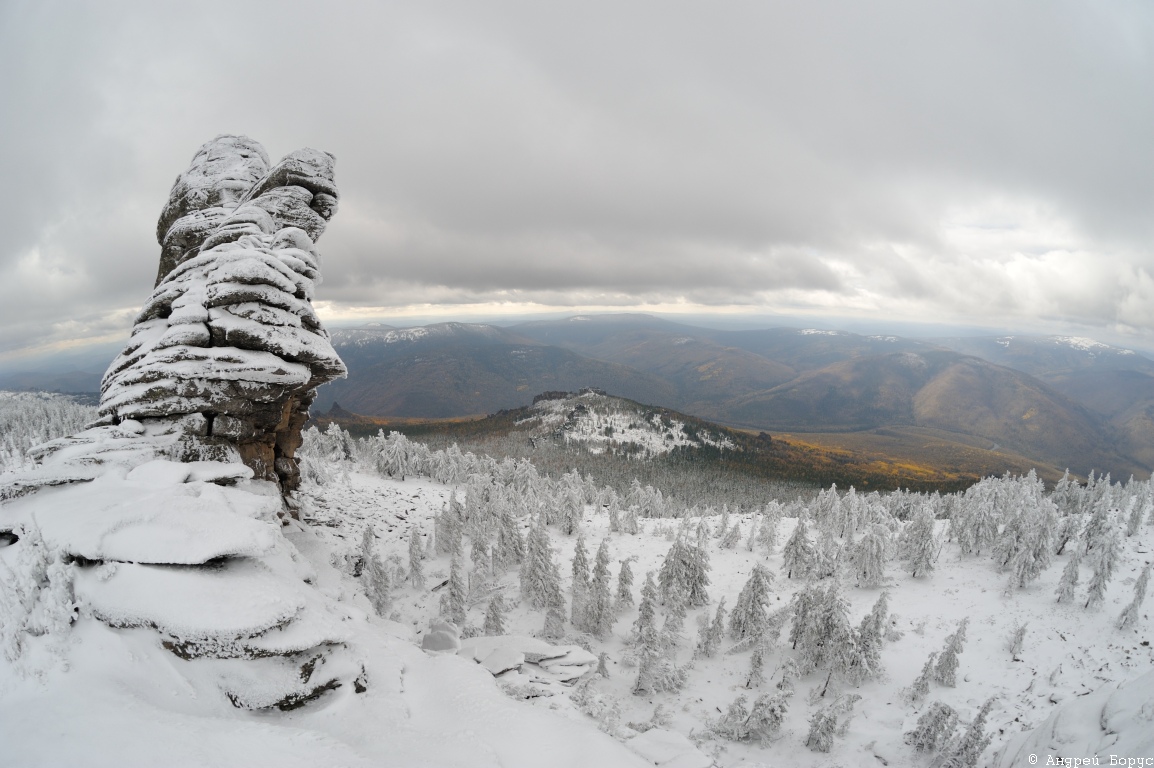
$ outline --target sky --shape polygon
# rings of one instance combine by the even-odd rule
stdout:
[[[23,2],[0,0],[0,233],[0,364],[122,339],[151,288],[157,266],[156,220],[173,182],[201,144],[219,133],[243,133],[261,141],[274,159],[305,145],[335,153],[341,207],[319,244],[325,276],[315,302],[326,323],[602,311],[650,311],[691,316],[838,319],[859,324],[921,323],[1083,335],[1149,350],[1154,342],[1154,4],[1110,1],[800,2],[467,2]]]

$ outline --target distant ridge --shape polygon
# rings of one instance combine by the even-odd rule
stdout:
[[[464,323],[440,323],[412,328],[366,327],[333,331],[333,342],[350,368],[349,379],[323,388],[316,407],[324,411],[337,399],[350,411],[378,417],[451,418],[488,414],[529,404],[533,393],[596,387],[641,402],[748,429],[796,433],[920,429],[955,435],[960,444],[985,446],[1029,457],[1041,466],[1146,477],[1154,463],[1154,361],[1138,353],[1076,337],[1001,337],[922,340],[817,329],[782,328],[742,331],[706,329],[641,314],[609,314],[520,323],[509,327]]]

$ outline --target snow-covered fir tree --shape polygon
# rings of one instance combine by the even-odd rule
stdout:
[[[521,533],[518,521],[511,508],[507,503],[498,511],[497,520],[497,532],[496,543],[493,551],[494,563],[499,572],[506,571],[521,563],[525,554],[525,543]]]
[[[658,593],[651,570],[643,586],[638,618],[634,625],[633,637],[638,665],[638,676],[633,687],[634,694],[679,690],[686,680],[687,670],[675,667],[667,657],[665,647],[657,627],[656,608]]]
[[[687,606],[696,607],[707,605],[709,601],[707,589],[709,582],[709,561],[705,543],[699,540],[696,544],[690,542],[687,535],[683,533],[677,536],[670,548],[661,566],[658,579],[663,600],[668,600],[671,590],[678,589],[685,600]]]
[[[816,711],[810,719],[810,729],[806,738],[806,746],[813,751],[822,752],[830,752],[835,736],[843,736],[847,730],[854,705],[862,698],[855,694],[841,696],[830,704]]]
[[[467,592],[463,570],[459,555],[454,554],[451,558],[445,615],[447,619],[455,624],[460,628],[464,628],[466,617]]]
[[[852,567],[859,586],[864,588],[879,587],[884,579],[884,572],[889,544],[889,533],[883,524],[874,524],[854,546],[851,555]]]
[[[700,628],[698,644],[695,653],[700,656],[711,657],[715,655],[724,637],[727,612],[725,606],[725,600],[723,596],[718,604],[713,621],[709,621],[708,613],[703,614]]]
[[[766,554],[772,554],[778,545],[778,527],[781,517],[781,507],[777,502],[773,502],[766,506],[765,511],[758,528],[758,544]]]
[[[782,552],[783,560],[783,569],[786,573],[786,577],[803,579],[809,577],[816,565],[816,551],[813,543],[809,540],[806,520],[800,517],[793,533],[785,545]]]
[[[938,552],[938,545],[934,532],[934,516],[931,508],[927,505],[918,509],[911,521],[902,532],[898,542],[899,557],[907,563],[913,577],[928,576],[933,572]]]
[[[619,612],[634,604],[634,600],[632,592],[633,577],[631,565],[630,564],[633,558],[627,558],[620,561],[620,566],[615,593],[614,610]]]
[[[729,618],[730,635],[734,640],[739,641],[759,635],[766,628],[768,621],[768,607],[770,591],[772,586],[772,574],[761,564],[757,562],[739,595]]]
[[[959,663],[958,655],[963,652],[966,639],[969,618],[963,618],[955,632],[946,638],[944,649],[938,657],[934,670],[934,679],[943,685],[950,687],[956,687],[956,676]]]
[[[1075,547],[1071,553],[1062,574],[1056,591],[1057,597],[1057,602],[1071,602],[1075,595],[1079,577],[1081,554],[1079,549]]]
[[[367,598],[378,616],[387,616],[391,609],[392,600],[391,595],[392,582],[389,572],[373,545],[374,534],[370,526],[366,526],[362,538],[360,555],[362,562],[361,578]]]
[[[424,576],[423,569],[424,549],[421,544],[419,529],[415,526],[411,526],[408,551],[409,557],[409,581],[414,588],[421,590],[424,586]]]
[[[736,549],[741,539],[741,532],[740,521],[735,520],[732,526],[721,539],[718,547],[729,550]]]
[[[603,538],[596,552],[583,629],[598,638],[604,638],[610,633],[615,617],[610,582],[608,540]]]
[[[1108,584],[1113,575],[1120,554],[1121,542],[1117,529],[1111,525],[1104,529],[1102,533],[1096,536],[1094,542],[1087,542],[1087,548],[1091,547],[1089,556],[1094,560],[1094,571],[1088,586],[1088,597],[1084,608],[1089,609],[1096,608],[1102,604]]]
[[[572,577],[571,586],[571,613],[570,620],[574,627],[585,627],[585,616],[588,606],[588,596],[590,585],[590,575],[587,554],[584,542],[584,534],[579,532],[575,547],[571,570]]]
[[[486,612],[482,631],[485,636],[497,636],[506,634],[505,623],[505,611],[504,600],[499,592],[489,601]]]
[[[1136,580],[1134,588],[1134,595],[1131,601],[1120,615],[1117,624],[1118,628],[1124,631],[1133,628],[1139,617],[1139,610],[1145,598],[1151,573],[1151,563],[1147,563]]]
[[[931,652],[922,669],[911,685],[906,691],[907,698],[912,702],[917,702],[925,698],[929,691],[929,686],[935,675],[935,668],[938,657],[937,652]]]
[[[550,539],[542,516],[538,515],[529,534],[526,546],[526,555],[520,567],[520,584],[522,594],[534,608],[563,610],[564,603],[558,566],[554,558]]]
[[[947,745],[953,736],[958,722],[958,713],[952,707],[939,701],[931,703],[919,718],[914,729],[905,734],[905,741],[920,752],[935,752]]]
[[[976,715],[957,744],[940,764],[944,768],[974,768],[978,766],[981,755],[989,745],[993,734],[985,734],[985,723],[993,703],[993,698],[985,702]]]

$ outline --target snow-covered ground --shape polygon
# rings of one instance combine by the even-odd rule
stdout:
[[[622,663],[630,653],[625,639],[637,615],[636,606],[618,615],[610,639],[592,644],[593,653],[608,652],[610,677],[593,679],[588,687],[620,710],[618,735],[635,735],[626,723],[649,723],[660,705],[671,730],[689,736],[718,766],[763,765],[817,766],[852,765],[925,766],[932,760],[903,741],[932,700],[952,705],[966,724],[986,699],[995,697],[987,731],[994,737],[987,759],[1002,745],[1045,722],[1060,707],[1154,670],[1154,623],[1144,615],[1135,629],[1121,633],[1113,623],[1131,597],[1140,568],[1154,557],[1154,526],[1147,524],[1127,543],[1101,609],[1086,611],[1083,602],[1056,604],[1055,591],[1066,559],[1061,557],[1026,589],[1006,591],[1007,578],[985,557],[960,557],[954,545],[944,545],[932,576],[915,579],[892,561],[886,570],[891,614],[901,638],[887,643],[882,653],[885,675],[858,688],[842,685],[840,691],[863,696],[848,731],[829,754],[808,751],[804,745],[811,715],[833,695],[810,700],[812,691],[824,687],[826,674],[820,671],[800,680],[778,739],[765,747],[710,737],[708,729],[740,694],[751,700],[772,689],[790,652],[785,632],[765,671],[767,683],[748,689],[751,652],[721,653],[710,659],[692,659],[697,616],[712,612],[722,596],[731,608],[756,562],[775,572],[772,607],[786,606],[802,583],[784,578],[781,553],[749,552],[746,543],[752,515],[733,519],[743,528],[743,539],[736,549],[721,549],[717,538],[710,539],[710,608],[689,609],[685,642],[676,663],[694,663],[685,687],[681,692],[638,696],[631,693],[637,670]],[[423,481],[397,481],[353,472],[346,481],[310,490],[320,535],[334,549],[354,547],[360,526],[373,524],[385,552],[407,562],[408,528],[415,524],[427,534],[448,489]],[[618,561],[634,557],[635,600],[647,570],[658,570],[671,542],[672,520],[644,520],[639,535],[610,534],[607,515],[588,505],[582,528],[590,553],[607,536],[615,574]],[[946,638],[968,617],[969,630],[955,688],[933,684],[924,702],[908,704],[903,695],[932,651],[941,651]],[[401,622],[419,633],[439,611],[437,593],[402,587],[393,606]],[[516,604],[507,615],[510,634],[540,633],[544,614],[519,600],[516,570],[499,579],[506,596]],[[588,718],[572,700],[573,687],[536,683],[546,693],[527,700],[535,707],[557,710],[578,721]],[[1131,722],[1128,745],[1154,758],[1154,691],[1136,685],[1150,703],[1131,721],[1152,723],[1144,739]],[[844,590],[855,626],[884,590],[850,587]],[[576,537],[552,536],[568,594],[569,573]],[[441,555],[425,566],[430,586],[448,579],[449,557]],[[1085,726],[1078,727],[1081,740],[1066,745],[1054,740],[1048,754],[1072,757],[1086,743]],[[1023,624],[1027,629],[1023,647],[1016,660],[1008,649],[1012,633]],[[479,627],[484,619],[484,602],[469,607],[469,623]],[[797,519],[782,519],[778,536],[783,544],[792,533]],[[938,521],[938,536],[944,538],[945,521]],[[706,520],[716,530],[718,517]]]
[[[542,478],[527,464],[425,449],[396,436],[356,442],[336,431],[309,434],[303,451],[302,521],[279,525],[275,490],[232,465],[174,464],[157,457],[165,437],[105,429],[86,437],[117,444],[108,465],[89,482],[47,487],[0,505],[0,557],[0,765],[553,766],[927,766],[945,753],[918,753],[905,737],[936,701],[957,712],[956,739],[991,698],[984,731],[993,741],[978,764],[1029,765],[1029,755],[1052,757],[1154,758],[1154,629],[1148,601],[1125,631],[1116,625],[1154,551],[1154,516],[1149,483],[1099,484],[1089,493],[1068,485],[1044,497],[1033,478],[988,480],[965,497],[888,496],[825,493],[808,503],[757,510],[639,520],[633,534],[630,504],[585,478]],[[888,591],[889,615],[879,674],[857,684],[823,666],[805,674],[789,673],[801,652],[789,644],[792,600],[807,582],[786,577],[783,551],[801,516],[833,575],[854,627]],[[709,565],[706,605],[688,608],[681,642],[668,659],[687,671],[681,690],[634,694],[639,648],[631,639],[647,571],[659,571],[674,541],[686,532],[704,545]],[[490,527],[507,518],[524,535],[538,512],[555,521],[547,529],[567,608],[562,636],[541,639],[547,615],[521,596],[519,568],[495,566]],[[766,606],[785,620],[764,651],[763,681],[750,680],[754,651],[726,635],[714,656],[696,654],[698,618],[712,617],[721,598],[731,610],[758,565],[774,575]],[[634,573],[632,605],[620,606],[609,634],[600,639],[573,629],[568,613],[577,541],[592,555],[604,540],[614,581],[624,560]],[[869,528],[892,541],[926,519],[924,508],[940,513],[922,555],[934,569],[915,578],[891,548],[880,586],[859,587],[847,553]],[[1072,542],[1035,577],[1028,555],[1033,528],[1021,527],[1023,545],[1008,536],[1016,516],[1045,515],[1087,504],[1076,528],[1103,531]],[[794,678],[783,721],[765,743],[730,741],[717,726],[736,699],[776,694],[783,675]],[[451,556],[435,545],[454,515],[467,522],[458,561],[465,574],[463,653],[422,651],[451,600]],[[301,684],[277,654],[308,647],[327,649],[320,663],[340,684],[290,712],[263,705]],[[1089,544],[1109,548],[1115,568],[1098,607],[1085,608],[1094,555],[1085,554],[1074,600],[1055,601],[1069,559]],[[931,681],[927,695],[912,701],[907,692],[932,653],[939,652],[964,619],[969,627],[954,687]],[[1014,557],[1010,571],[996,569],[988,539],[982,554],[964,554],[945,514],[983,524]],[[854,696],[853,717],[826,753],[806,748],[812,721],[832,701]],[[502,638],[477,640],[493,595],[504,595],[506,609]],[[776,518],[777,545],[749,538],[756,521],[762,531]],[[413,553],[422,556],[419,586],[409,579]],[[96,450],[74,440],[67,457]],[[1011,637],[1024,625],[1022,646],[1011,652]],[[660,621],[672,608],[655,606]]]

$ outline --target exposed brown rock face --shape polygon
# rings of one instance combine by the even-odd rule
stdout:
[[[316,387],[346,373],[310,303],[320,278],[319,256],[314,245],[337,208],[338,192],[333,180],[334,156],[311,149],[297,150],[271,168],[263,146],[244,136],[222,135],[203,145],[175,183],[158,222],[158,240],[162,248],[156,286],[136,320],[131,340],[106,372],[102,385],[101,414],[109,423],[165,421],[181,432],[182,459],[242,460],[259,478],[278,481],[286,493],[296,488],[300,478],[294,456]]]

